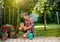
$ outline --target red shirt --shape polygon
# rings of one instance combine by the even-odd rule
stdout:
[[[29,27],[30,25],[31,27],[32,32],[34,29],[34,22],[32,18],[31,18],[27,21],[25,21],[25,26]]]

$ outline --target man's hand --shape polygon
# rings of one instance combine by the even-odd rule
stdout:
[[[24,28],[25,32],[27,29],[26,25]]]

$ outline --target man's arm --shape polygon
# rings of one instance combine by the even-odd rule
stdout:
[[[32,26],[30,26],[28,27],[24,28],[27,30],[31,29]]]
[[[27,30],[31,29],[34,25],[34,22],[35,21],[31,20],[31,25],[25,29]]]

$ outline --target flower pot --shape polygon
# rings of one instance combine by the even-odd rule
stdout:
[[[15,34],[14,30],[13,32],[12,30],[10,33],[10,38],[14,38],[13,37]]]
[[[3,33],[2,34],[2,39],[3,41],[7,40],[8,34],[6,31]]]
[[[2,40],[4,41],[7,40],[7,36],[2,36]]]

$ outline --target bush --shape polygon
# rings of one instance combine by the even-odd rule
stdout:
[[[53,10],[49,12],[48,10],[46,14],[46,21],[47,23],[57,23],[57,16],[56,16],[56,11],[55,10]],[[38,17],[38,23],[44,23],[44,14],[39,14],[39,17]],[[59,22],[60,22],[60,11],[58,15],[59,16]],[[52,12],[50,13],[50,12]]]

